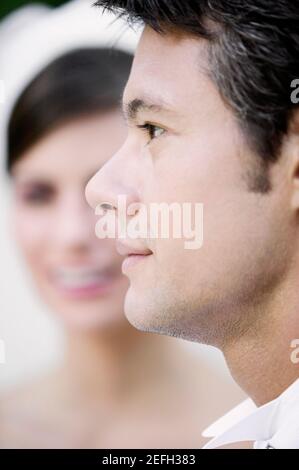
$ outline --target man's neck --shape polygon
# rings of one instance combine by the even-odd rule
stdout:
[[[263,310],[257,323],[239,338],[229,342],[223,350],[224,355],[233,377],[240,386],[253,400],[259,406],[264,404],[276,398],[294,382],[299,376],[299,364],[295,364],[292,360],[292,349],[291,344],[293,340],[299,338],[299,296],[294,282],[292,289],[284,289],[273,295],[272,301],[267,306],[263,306]]]

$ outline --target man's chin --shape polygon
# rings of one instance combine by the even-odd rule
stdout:
[[[134,295],[130,291],[131,288],[129,288],[125,300],[124,310],[126,318],[132,326],[141,331],[150,331],[147,324],[149,320],[145,316],[145,308],[140,301],[138,302]]]
[[[162,312],[161,306],[157,305],[158,306],[153,305],[153,301],[149,299],[142,299],[140,295],[138,297],[129,287],[125,300],[125,307],[124,305],[125,316],[131,325],[140,331],[164,335],[165,336],[177,336],[173,332],[171,326],[165,322],[165,317]]]
[[[154,313],[149,307],[149,299],[142,298],[142,296],[134,291],[131,286],[130,286],[128,291],[126,295],[124,309],[125,315],[130,324],[137,329],[144,332],[157,332],[157,327],[161,327],[161,321],[157,317],[157,312]]]

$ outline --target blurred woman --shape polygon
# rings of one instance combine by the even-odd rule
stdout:
[[[66,341],[64,360],[55,370],[48,371],[33,382],[25,384],[2,397],[0,417],[0,447],[5,448],[198,448],[202,445],[201,430],[217,416],[237,402],[241,396],[239,390],[186,349],[179,340],[139,332],[128,323],[123,312],[124,297],[128,286],[127,280],[121,273],[122,258],[116,253],[113,240],[98,240],[94,234],[95,216],[84,199],[85,184],[95,172],[121,145],[127,135],[118,105],[131,67],[132,57],[126,52],[96,48],[84,48],[71,51],[53,60],[30,82],[17,101],[9,119],[7,167],[14,193],[13,218],[17,243],[21,249],[40,296],[63,325]]]

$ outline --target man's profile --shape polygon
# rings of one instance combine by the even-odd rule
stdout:
[[[124,193],[130,202],[149,204],[156,202],[200,202],[204,204],[204,243],[199,251],[184,250],[182,240],[170,239],[121,240],[117,242],[120,253],[129,256],[139,256],[138,262],[128,263],[126,273],[131,281],[125,304],[127,318],[137,328],[213,345],[223,351],[234,378],[259,407],[271,401],[298,385],[299,369],[290,360],[290,344],[299,334],[299,113],[298,104],[291,101],[291,82],[299,76],[299,0],[249,0],[243,1],[203,0],[193,1],[167,0],[99,0],[97,4],[145,25],[123,98],[123,106],[129,129],[127,141],[123,146],[90,182],[87,191],[88,200],[94,207],[107,200],[117,213],[117,196]],[[286,446],[299,446],[299,430],[297,424],[289,425],[291,439],[276,438],[285,423],[277,422],[271,432],[257,435],[257,440],[267,447]],[[296,413],[298,422],[299,404],[297,400],[285,416]],[[292,400],[289,393],[281,398],[288,403]]]

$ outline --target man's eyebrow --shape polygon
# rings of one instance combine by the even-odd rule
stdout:
[[[156,102],[144,99],[136,98],[128,103],[123,104],[123,112],[124,116],[127,121],[135,121],[140,111],[146,111],[159,112],[163,111],[168,112],[172,110],[167,107],[162,101]]]

